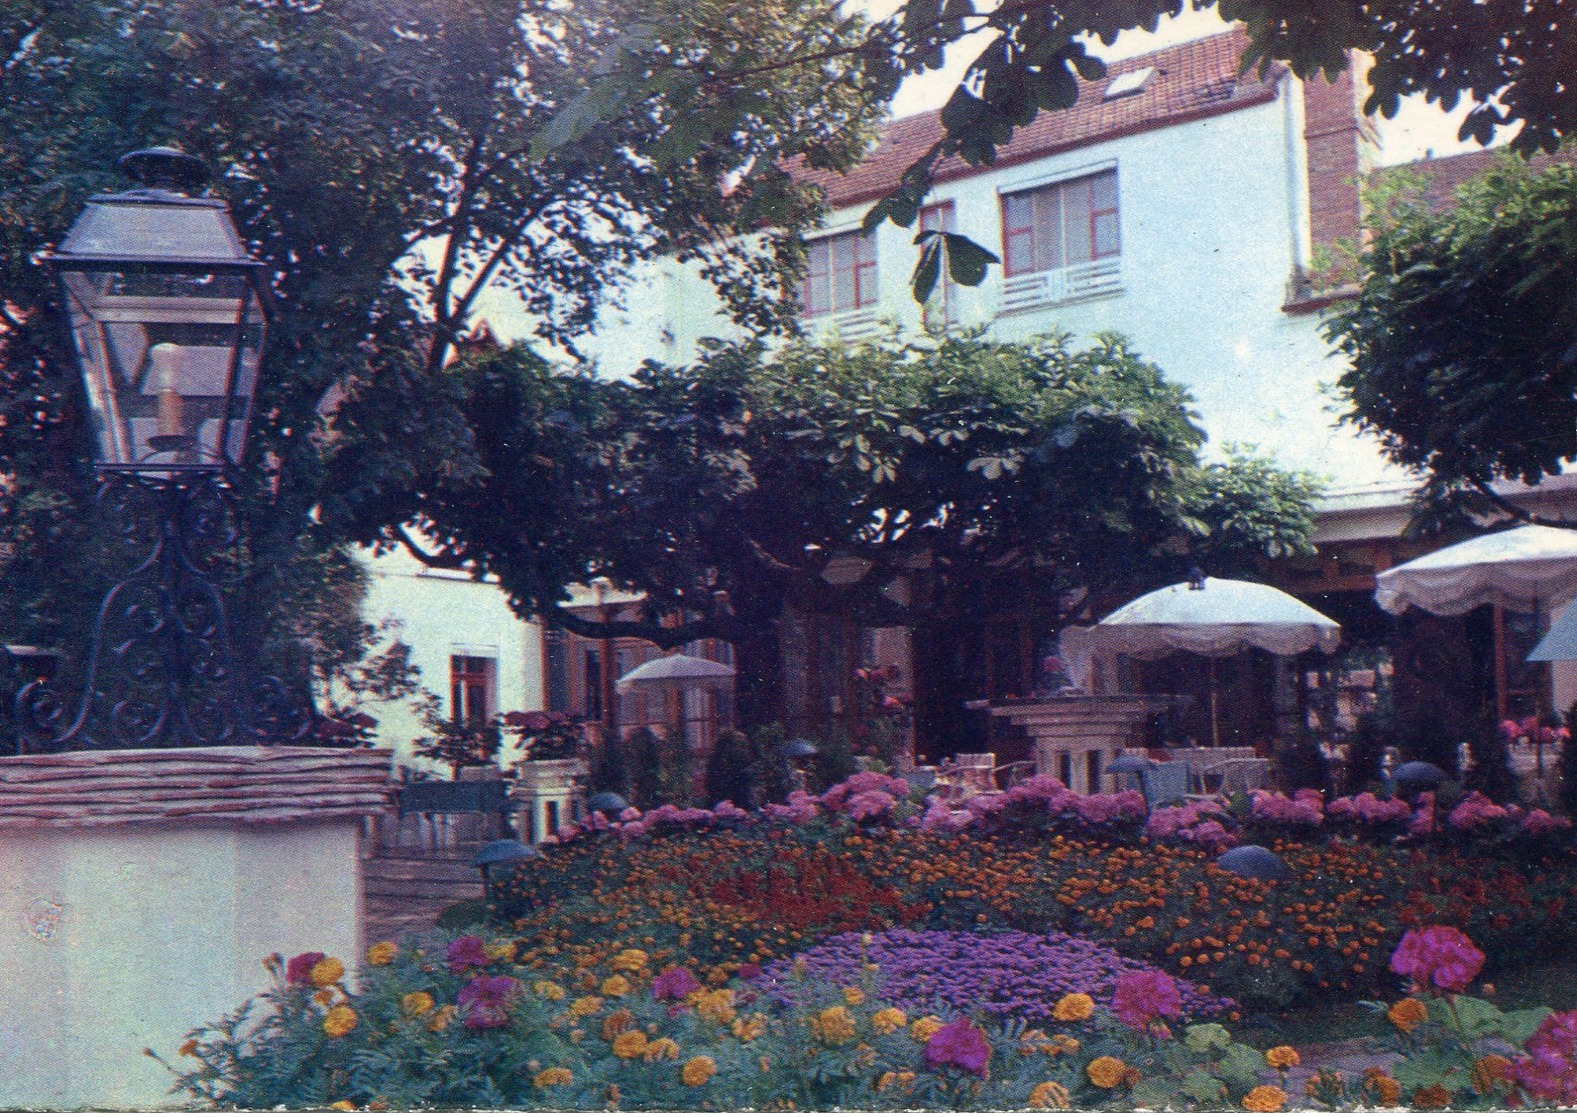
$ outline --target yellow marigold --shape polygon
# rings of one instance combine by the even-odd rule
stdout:
[[[847,1042],[855,1036],[855,1021],[844,1005],[835,1005],[812,1015],[810,1022],[812,1032],[817,1040],[830,1046],[836,1046]]]
[[[1505,1076],[1505,1072],[1512,1064],[1508,1058],[1497,1054],[1489,1054],[1476,1061],[1472,1069],[1472,1082],[1475,1089],[1482,1094],[1488,1094],[1494,1087],[1495,1083]]]
[[[1288,1099],[1286,1092],[1273,1085],[1261,1085],[1253,1088],[1242,1100],[1243,1109],[1252,1112],[1278,1112],[1284,1107]]]
[[[573,1073],[570,1069],[562,1067],[549,1067],[538,1072],[533,1079],[534,1086],[540,1089],[570,1085],[573,1081]]]
[[[1078,1038],[1060,1033],[1052,1037],[1050,1050],[1043,1049],[1043,1053],[1055,1056],[1063,1053],[1072,1054],[1077,1054],[1083,1045]]]
[[[700,1018],[710,1023],[721,1026],[732,1022],[736,1015],[733,990],[724,988],[707,992],[695,1000],[694,1007],[697,1014]]]
[[[546,980],[538,980],[532,987],[535,994],[545,1000],[554,1001],[560,1001],[567,995],[563,987],[554,982]]]
[[[763,1035],[766,1030],[766,1019],[759,1013],[746,1017],[741,1017],[734,1020],[731,1029],[736,1038],[745,1043],[749,1043]]]
[[[309,979],[313,985],[321,988],[338,983],[345,975],[344,964],[335,958],[327,957],[316,963],[309,972]]]
[[[381,966],[391,964],[398,955],[398,946],[392,941],[380,941],[369,946],[366,953],[366,960],[370,965]]]
[[[619,951],[610,962],[610,967],[616,971],[637,972],[644,968],[648,963],[649,957],[647,953],[639,949],[631,948]]]
[[[1086,1073],[1092,1084],[1104,1089],[1112,1088],[1121,1083],[1128,1069],[1123,1060],[1110,1056],[1100,1056],[1090,1062],[1086,1069]]]
[[[1428,1110],[1439,1110],[1448,1108],[1452,1102],[1452,1093],[1442,1084],[1437,1083],[1416,1090],[1411,1100],[1412,1106],[1417,1109]]]
[[[670,1037],[662,1037],[651,1040],[643,1054],[644,1060],[650,1062],[669,1060],[676,1058],[680,1050],[678,1043]]]
[[[322,1026],[325,1033],[332,1038],[338,1038],[347,1035],[356,1027],[358,1020],[358,1014],[348,1005],[340,1004],[330,1009],[326,1015]]]
[[[714,1060],[707,1056],[696,1056],[687,1061],[681,1069],[681,1081],[688,1087],[699,1087],[705,1084],[716,1072],[717,1066]]]
[[[601,984],[600,991],[604,997],[618,998],[626,996],[632,991],[632,987],[625,977],[618,975],[607,977]]]
[[[573,1001],[569,1010],[570,1014],[576,1018],[598,1012],[603,1006],[604,1002],[601,997],[593,996],[583,996]]]
[[[313,992],[311,999],[314,1003],[325,1008],[333,1004],[339,999],[337,987],[326,987]]]
[[[915,1042],[924,1044],[939,1030],[944,1026],[943,1020],[934,1015],[928,1015],[915,1020],[910,1026],[910,1034]]]
[[[428,1024],[428,1031],[437,1033],[444,1030],[451,1024],[458,1011],[456,1006],[452,1004],[446,1004],[439,1008],[433,1015]]]
[[[405,1015],[414,1017],[423,1015],[432,1010],[435,1004],[434,998],[428,992],[412,992],[404,995],[401,1000],[401,1008]]]
[[[327,1108],[331,1111],[354,1111],[356,1107],[353,1103],[347,1100],[339,1100],[330,1104]]]
[[[1034,1087],[1030,1093],[1027,1102],[1028,1108],[1042,1110],[1068,1110],[1072,1108],[1071,1094],[1066,1087],[1055,1081],[1044,1081]]]
[[[896,1090],[906,1091],[911,1087],[916,1076],[913,1071],[888,1071],[879,1076],[877,1083],[877,1091]]]
[[[871,1024],[874,1031],[879,1035],[886,1035],[906,1026],[908,1021],[904,1012],[897,1007],[889,1006],[878,1010],[871,1016]]]
[[[1400,1000],[1391,1005],[1387,1013],[1388,1019],[1402,1032],[1407,1033],[1428,1020],[1428,1010],[1421,1001],[1409,997]]]
[[[707,983],[714,985],[724,985],[729,979],[729,972],[721,966],[714,966],[707,972]]]
[[[1268,1065],[1276,1070],[1287,1070],[1300,1064],[1301,1060],[1299,1053],[1292,1047],[1288,1045],[1280,1045],[1265,1051],[1265,1058]]]
[[[1069,993],[1060,998],[1053,1009],[1053,1017],[1060,1022],[1076,1022],[1086,1020],[1093,1015],[1095,1003],[1089,995],[1081,993]]]
[[[846,1003],[851,1006],[857,1006],[865,1000],[865,993],[860,988],[853,986],[843,988],[842,992]]]
[[[515,960],[517,950],[516,944],[510,940],[501,940],[483,945],[484,952],[491,961],[511,962]]]
[[[628,1059],[638,1058],[644,1054],[649,1043],[646,1036],[641,1030],[630,1030],[619,1034],[613,1041],[612,1046],[614,1054],[621,1058]]]

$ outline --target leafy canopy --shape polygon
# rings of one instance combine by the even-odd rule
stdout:
[[[1326,334],[1353,363],[1338,383],[1350,406],[1347,420],[1378,435],[1388,458],[1423,473],[1425,516],[1443,514],[1448,510],[1498,512],[1534,519],[1493,489],[1498,481],[1537,483],[1577,455],[1577,165],[1557,161],[1540,169],[1509,157],[1458,190],[1454,207],[1431,209],[1422,180],[1397,173],[1373,201],[1369,241],[1361,256],[1361,286],[1356,298],[1331,314]]]

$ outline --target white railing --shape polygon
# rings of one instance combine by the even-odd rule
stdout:
[[[809,330],[818,334],[836,334],[845,341],[858,341],[875,335],[882,330],[878,307],[874,305],[863,308],[810,318],[805,323]]]
[[[1010,277],[1004,281],[1000,312],[1009,313],[1113,292],[1121,289],[1120,258],[1110,257],[1055,270]]]

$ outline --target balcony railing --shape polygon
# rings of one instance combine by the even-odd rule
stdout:
[[[807,318],[804,325],[812,332],[830,334],[835,332],[845,341],[856,341],[871,337],[879,333],[881,329],[879,306],[873,305],[859,309]]]
[[[1120,258],[1113,256],[1054,270],[1009,277],[1004,281],[1001,308],[1001,313],[1009,313],[1111,293],[1121,289]]]

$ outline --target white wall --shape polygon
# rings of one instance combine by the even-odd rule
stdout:
[[[1288,467],[1314,470],[1337,483],[1352,484],[1398,476],[1381,462],[1373,442],[1335,425],[1334,400],[1324,389],[1343,369],[1319,333],[1319,315],[1283,312],[1295,259],[1306,254],[1307,191],[1301,158],[1301,89],[1289,78],[1274,101],[1161,129],[1143,132],[938,185],[929,201],[953,201],[957,230],[1001,254],[999,191],[1030,181],[1115,163],[1119,184],[1122,290],[1086,301],[997,316],[1003,273],[995,266],[980,289],[956,289],[959,324],[988,324],[996,336],[1014,340],[1062,328],[1084,343],[1099,331],[1122,331],[1172,379],[1190,387],[1211,442],[1254,443]],[[716,301],[704,283],[669,263],[650,270],[625,309],[605,316],[593,350],[607,373],[626,373],[645,355],[678,362],[692,357],[695,337],[734,333],[715,313]],[[916,252],[912,231],[885,224],[876,234],[882,313],[907,330],[917,329],[919,317],[908,287]],[[830,215],[827,229],[852,228],[867,209],[863,204]]]
[[[376,625],[390,619],[398,626],[385,637],[398,639],[412,647],[412,663],[419,668],[423,687],[439,696],[445,717],[449,715],[450,655],[492,656],[497,662],[496,711],[537,710],[546,708],[541,626],[521,619],[510,610],[504,593],[494,582],[477,582],[458,572],[432,570],[401,550],[378,556],[364,551],[359,558],[372,575],[362,612],[365,620]],[[443,772],[447,770],[412,757],[412,741],[426,733],[412,701],[370,704],[367,711],[378,719],[379,745],[395,750],[397,762]]]

